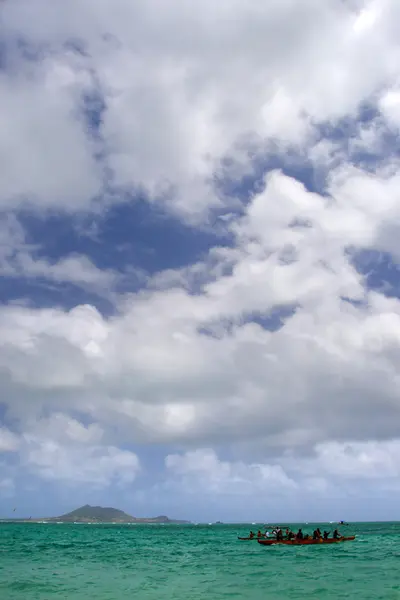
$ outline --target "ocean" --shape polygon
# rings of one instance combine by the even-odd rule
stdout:
[[[278,546],[264,547],[255,542],[238,541],[237,536],[245,536],[250,529],[257,530],[255,525],[110,525],[3,523],[0,527],[0,600],[195,600],[200,599],[217,600],[238,599],[255,600],[318,599],[400,600],[400,523],[360,523],[339,528],[348,535],[356,534],[356,541],[336,545],[293,547]],[[312,524],[303,526],[304,532],[312,531]],[[324,524],[320,528],[332,530],[332,525]]]

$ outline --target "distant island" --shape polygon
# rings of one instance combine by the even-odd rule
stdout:
[[[21,521],[40,522],[91,523],[120,523],[175,524],[189,524],[189,521],[181,520],[171,519],[164,515],[155,517],[144,518],[134,517],[118,509],[107,507],[85,505],[73,511],[57,517],[47,517],[39,519],[2,519],[2,521]]]

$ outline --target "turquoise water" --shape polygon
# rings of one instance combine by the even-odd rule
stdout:
[[[246,535],[252,525],[159,526],[44,524],[0,524],[0,599],[5,600],[114,600],[131,599],[148,600],[247,599],[251,600],[315,598],[319,600],[348,598],[400,600],[400,523],[353,524],[341,529],[350,535],[356,533],[356,541],[333,546],[289,547],[281,546],[263,547],[256,542],[240,542],[236,535]],[[303,527],[305,531],[312,531],[312,525]]]

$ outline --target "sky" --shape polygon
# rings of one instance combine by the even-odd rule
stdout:
[[[135,516],[165,515],[195,521],[400,520],[400,242],[400,187],[398,138],[400,125],[400,3],[396,0],[202,0],[11,0],[3,2],[0,66],[0,517],[55,516],[87,503],[119,508]]]

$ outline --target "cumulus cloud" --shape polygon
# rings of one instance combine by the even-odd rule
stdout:
[[[362,2],[358,8],[344,2],[307,0],[269,3],[268,10],[259,0],[193,4],[170,0],[161,11],[157,2],[118,0],[113,10],[108,2],[72,1],[55,11],[51,0],[19,0],[5,5],[3,15],[9,43],[9,63],[20,68],[20,77],[3,76],[2,86],[3,129],[14,134],[1,136],[6,145],[2,191],[3,202],[22,197],[43,206],[56,205],[68,210],[88,205],[102,186],[102,175],[94,158],[99,148],[94,147],[82,114],[82,97],[99,94],[103,97],[100,131],[101,148],[118,185],[134,189],[143,185],[152,198],[165,197],[171,207],[192,220],[220,201],[210,185],[217,164],[246,136],[259,138],[260,145],[271,138],[284,145],[308,145],[313,136],[313,128],[320,123],[356,114],[360,104],[382,93],[382,107],[393,106],[400,46],[393,26],[399,14],[396,0]],[[39,63],[29,62],[27,68],[13,43],[15,36],[22,36],[30,51],[44,59]],[[41,13],[40,23],[33,16]],[[17,176],[23,168],[24,178]]]
[[[343,477],[353,479],[367,479],[374,480],[376,479],[393,480],[398,487],[398,478],[400,473],[399,458],[400,442],[398,439],[381,442],[374,441],[364,442],[343,443],[331,442],[324,444],[318,445],[316,449],[316,458],[318,466],[321,471],[339,478]]]
[[[250,489],[254,492],[268,489],[271,494],[273,490],[281,493],[296,488],[295,482],[288,477],[280,465],[259,464],[257,463],[247,464],[243,462],[232,462],[220,460],[213,449],[200,449],[188,452],[184,455],[172,454],[167,456],[165,462],[168,471],[179,480],[185,491],[192,494],[198,494],[200,489],[203,494],[207,493],[248,495]]]
[[[254,497],[259,493],[267,494],[269,503],[272,498],[281,497],[283,501],[292,500],[294,493],[299,503],[316,494],[319,499],[346,498],[359,495],[372,496],[391,491],[399,491],[399,456],[400,440],[381,442],[329,442],[318,444],[312,457],[298,456],[286,457],[260,463],[232,460],[222,460],[212,448],[203,448],[182,453],[168,455],[165,460],[166,468],[166,476],[165,489],[189,496],[200,494],[203,498],[244,497],[254,506]]]
[[[76,253],[51,261],[47,258],[37,256],[38,246],[28,243],[24,229],[15,214],[5,212],[0,215],[0,276],[16,279],[25,279],[31,282],[38,279],[47,281],[48,285],[54,284],[71,283],[78,287],[106,295],[111,293],[120,277],[117,273],[111,270],[102,270],[95,266],[87,256]]]
[[[0,452],[19,452],[20,468],[25,470],[28,474],[38,476],[46,480],[63,482],[69,485],[84,485],[96,488],[104,488],[112,484],[122,487],[134,481],[140,469],[139,460],[135,453],[104,443],[103,430],[98,424],[85,425],[74,419],[59,412],[46,419],[33,420],[25,425],[25,431],[18,436],[4,429],[0,430]]]
[[[0,430],[0,450],[19,452],[23,466],[41,477],[103,486],[112,481],[132,482],[139,469],[138,457],[123,444],[173,444],[165,463],[167,474],[178,486],[195,489],[199,485],[216,494],[235,493],[244,486],[292,491],[294,487],[324,494],[351,480],[392,485],[397,475],[400,300],[370,289],[355,265],[358,254],[370,249],[399,261],[398,158],[387,140],[398,132],[399,39],[395,28],[400,12],[396,0],[347,2],[309,0],[265,3],[255,0],[192,3],[116,0],[87,0],[56,4],[50,0],[15,0],[4,5],[3,18],[7,32],[7,61],[0,78],[0,153],[6,157],[0,168],[0,204],[7,218],[0,232],[1,273],[68,281],[100,290],[115,286],[115,273],[101,270],[84,255],[64,256],[55,263],[34,256],[14,211],[24,209],[101,213],[108,203],[127,201],[126,191],[144,190],[147,201],[159,201],[186,222],[210,226],[217,206],[230,246],[214,247],[196,264],[155,274],[139,292],[117,296],[114,315],[106,317],[88,303],[69,310],[0,305],[0,382],[7,419],[17,424],[18,433]],[[269,170],[245,201],[215,182],[224,177],[239,182],[273,149],[283,161],[289,152],[308,162],[323,183],[314,191],[280,169]],[[217,443],[231,449],[239,447],[253,456],[225,459],[213,449]],[[89,427],[70,417],[78,411]],[[345,122],[352,133],[341,134]]]
[[[52,263],[45,259],[35,259],[27,252],[20,252],[13,255],[12,259],[4,261],[1,271],[2,275],[15,278],[24,278],[31,280],[42,278],[50,282],[61,283],[70,283],[88,290],[94,290],[106,292],[112,290],[119,276],[110,270],[102,270],[98,268],[85,256],[76,255],[63,258],[56,262]]]
[[[36,208],[60,208],[69,211],[82,207],[82,203],[89,203],[101,189],[101,172],[95,160],[95,147],[86,133],[83,119],[79,114],[79,98],[89,86],[76,60],[69,61],[68,55],[53,59],[50,52],[44,60],[30,63],[17,59],[15,64],[11,58],[10,71],[2,72],[0,79],[0,94],[1,118],[0,122],[1,140],[0,150],[2,157],[0,196],[0,207],[12,208],[19,204]],[[10,42],[9,55],[13,55],[13,46],[16,42],[14,37]],[[26,36],[24,31],[19,31],[18,35]]]
[[[19,446],[19,440],[17,436],[6,428],[2,427],[0,430],[0,452],[11,452],[17,450]]]
[[[83,484],[103,488],[111,484],[122,485],[130,484],[135,480],[139,466],[138,458],[134,453],[122,450],[113,446],[106,447],[94,446],[88,448],[64,446],[55,441],[41,440],[33,436],[26,436],[26,442],[28,446],[26,460],[29,471],[45,479],[62,481],[74,485]]]
[[[265,276],[251,262],[245,276],[233,274],[208,285],[202,294],[194,296],[183,290],[143,292],[131,299],[123,313],[108,320],[88,305],[65,312],[59,309],[33,310],[16,306],[4,308],[0,313],[0,333],[2,341],[0,360],[5,386],[12,390],[9,403],[10,414],[19,418],[64,406],[85,411],[96,420],[116,423],[124,440],[194,442],[223,439],[230,441],[249,436],[268,436],[271,446],[285,447],[289,444],[313,444],[325,439],[396,435],[398,330],[400,326],[400,309],[398,301],[370,292],[365,303],[354,305],[340,298],[361,286],[349,265],[343,267],[352,275],[351,288],[344,287],[342,270],[338,274],[319,264],[320,260],[298,267],[305,270],[300,278],[294,265],[279,264],[266,258],[261,264]],[[270,309],[285,300],[302,304],[281,328],[274,332],[251,320],[242,321],[244,316]],[[32,393],[28,411],[24,399],[28,390]],[[294,283],[284,274],[287,268],[294,275]],[[274,277],[275,287],[268,279]]]

